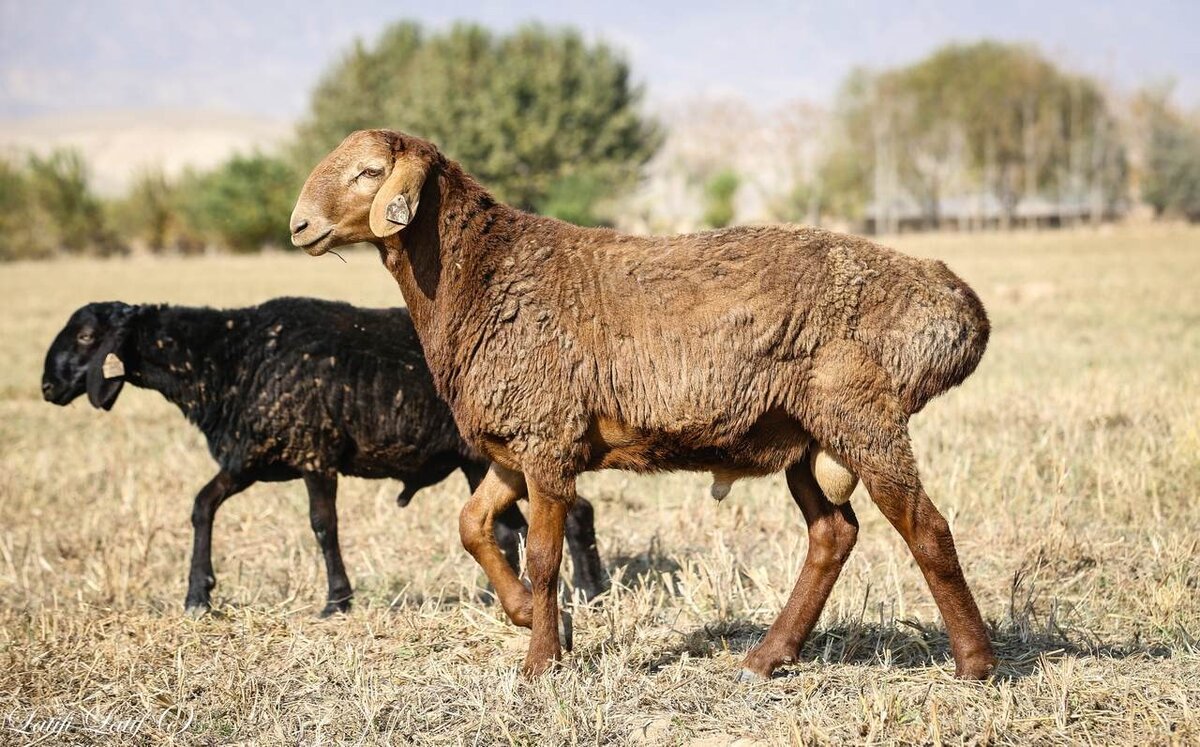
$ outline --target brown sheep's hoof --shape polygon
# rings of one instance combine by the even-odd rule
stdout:
[[[559,661],[553,657],[540,657],[536,660],[532,661],[527,657],[522,668],[522,674],[525,679],[534,679],[543,675],[553,668]]]
[[[739,669],[735,677],[735,682],[742,684],[755,684],[769,681],[769,678],[744,667]]]
[[[994,672],[998,663],[995,656],[990,653],[968,658],[956,665],[955,678],[963,680],[987,680]]]

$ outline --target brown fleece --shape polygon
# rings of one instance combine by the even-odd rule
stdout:
[[[976,294],[940,262],[914,258],[859,238],[814,228],[750,226],[666,237],[636,237],[532,215],[496,202],[485,189],[426,140],[383,130],[351,134],[309,177],[293,217],[293,226],[333,226],[328,237],[306,243],[307,227],[292,239],[315,254],[349,241],[373,240],[405,296],[440,394],[448,401],[464,437],[505,469],[525,476],[531,499],[529,562],[533,602],[514,588],[501,563],[484,563],[497,589],[513,589],[504,609],[532,612],[533,635],[525,670],[540,673],[559,655],[553,593],[561,547],[561,508],[574,499],[576,474],[595,469],[714,471],[721,480],[789,471],[789,484],[812,532],[808,559],[790,601],[764,642],[747,656],[746,669],[763,677],[794,656],[816,619],[855,536],[850,507],[835,507],[814,482],[806,455],[816,443],[856,474],[913,551],[945,618],[960,677],[985,677],[995,663],[985,629],[965,583],[946,523],[922,490],[907,433],[907,417],[973,372],[986,346],[990,325]],[[482,487],[464,510],[463,541],[481,562],[491,557],[486,521],[508,498],[511,476]],[[369,232],[368,212],[399,195],[419,207],[408,224],[382,237]],[[346,180],[364,164],[384,164],[379,181]]]

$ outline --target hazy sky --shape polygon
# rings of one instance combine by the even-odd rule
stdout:
[[[1200,104],[1200,0],[1144,0],[1125,2],[1031,0],[958,2],[864,0],[860,2],[706,2],[671,3],[567,0],[471,3],[449,0],[422,3],[368,0],[349,3],[315,2],[108,0],[69,1],[0,0],[0,117],[111,109],[155,109],[214,110],[291,119],[302,113],[315,77],[357,37],[373,38],[388,21],[409,17],[438,28],[464,18],[503,30],[529,20],[573,25],[624,50],[653,102],[661,103],[707,93],[735,93],[765,107],[796,97],[825,102],[853,65],[883,66],[911,61],[944,42],[985,37],[1030,41],[1067,66],[1129,90],[1144,82],[1177,81],[1177,100],[1189,107]]]

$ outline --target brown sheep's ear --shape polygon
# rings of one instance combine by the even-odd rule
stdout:
[[[400,231],[415,219],[421,192],[426,176],[426,168],[416,159],[402,158],[397,160],[391,173],[377,193],[372,203],[369,215],[369,223],[372,233],[379,238],[390,236]]]

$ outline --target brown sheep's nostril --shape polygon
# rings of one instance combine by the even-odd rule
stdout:
[[[292,234],[297,234],[303,231],[308,227],[309,223],[307,220],[300,220],[292,225],[291,228]]]

